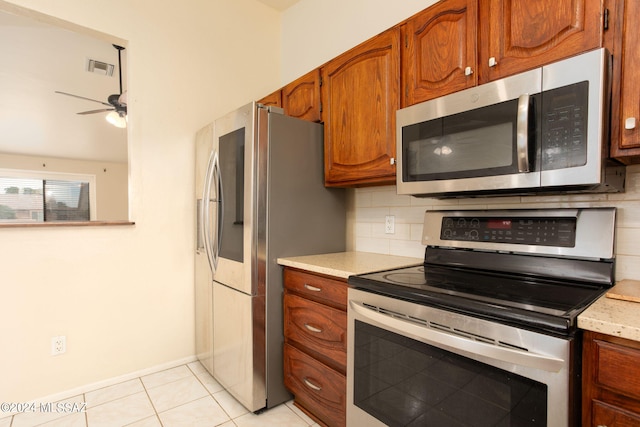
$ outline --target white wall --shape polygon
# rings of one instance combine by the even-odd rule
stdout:
[[[210,121],[236,107],[261,96],[280,83],[280,14],[253,0],[214,1],[206,0],[175,1],[141,0],[9,0],[14,4],[97,30],[128,41],[129,78],[130,210],[134,226],[0,229],[0,402],[20,402],[62,392],[116,377],[194,357],[193,249],[194,245],[194,133]],[[67,352],[62,356],[50,357],[51,336],[67,335]],[[0,7],[7,8],[9,4],[0,0]]]
[[[602,206],[614,206],[618,208],[616,253],[617,257],[616,279],[640,279],[640,166],[628,167],[627,190],[624,194],[539,197],[514,197],[444,201],[433,199],[423,199],[397,195],[395,186],[361,188],[349,191],[351,201],[348,216],[347,247],[352,250],[418,257],[424,257],[424,247],[420,242],[424,211],[428,209],[477,208],[490,208]],[[365,40],[391,27],[417,12],[433,4],[434,0],[322,0],[303,0],[283,13],[282,55],[283,85]],[[394,215],[396,220],[395,235],[385,235],[383,226],[386,215]]]
[[[435,3],[436,0],[302,0],[282,13],[282,86],[373,36],[399,23],[405,19]]]

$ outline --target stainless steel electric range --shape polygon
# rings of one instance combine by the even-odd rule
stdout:
[[[423,426],[428,425],[467,426],[579,426],[580,410],[580,332],[576,327],[578,314],[603,294],[614,283],[614,260],[615,208],[609,208],[479,211],[426,211],[422,242],[426,247],[424,264],[416,266],[349,277],[347,396],[347,425]]]

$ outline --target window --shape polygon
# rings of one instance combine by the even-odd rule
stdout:
[[[24,171],[0,169],[0,223],[52,222],[69,221],[89,221],[95,218],[95,176],[60,173],[43,173],[36,171]]]

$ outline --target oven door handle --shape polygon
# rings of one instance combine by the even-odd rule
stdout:
[[[401,335],[412,337],[431,345],[473,358],[477,356],[547,371],[552,372],[559,372],[566,363],[561,359],[547,355],[509,348],[474,340],[464,336],[451,333],[411,321],[379,312],[371,309],[359,302],[350,299],[350,307],[357,315],[374,322]]]

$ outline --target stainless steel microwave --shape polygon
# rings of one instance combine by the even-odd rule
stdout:
[[[421,103],[397,111],[397,193],[417,196],[458,197],[478,195],[585,192],[618,192],[624,190],[625,168],[609,159],[608,131],[610,94],[609,74],[611,59],[606,49],[597,49],[549,65]]]

